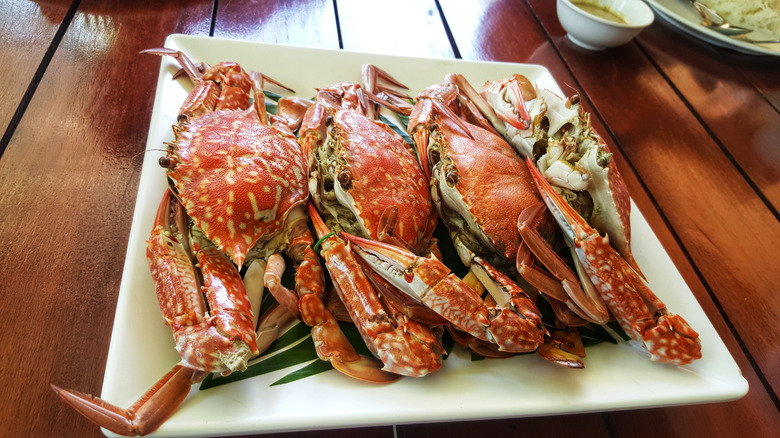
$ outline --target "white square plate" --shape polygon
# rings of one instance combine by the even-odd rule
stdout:
[[[730,354],[639,211],[634,207],[632,216],[635,256],[655,291],[674,312],[683,315],[701,335],[703,359],[683,368],[652,363],[627,345],[599,345],[588,349],[585,370],[571,370],[551,365],[535,355],[524,355],[502,360],[471,361],[467,352],[458,350],[445,361],[442,369],[422,379],[405,378],[385,386],[359,382],[332,371],[287,384],[268,386],[287,373],[289,369],[201,391],[195,387],[178,411],[155,434],[159,436],[205,436],[412,423],[532,416],[700,403],[736,399],[747,393],[747,384]],[[171,80],[178,66],[173,58],[163,58],[160,71],[150,129],[103,386],[102,398],[121,406],[130,406],[141,394],[179,361],[170,330],[162,321],[145,257],[145,245],[159,201],[166,187],[165,173],[156,161],[164,152],[164,142],[173,140],[172,129],[180,105],[192,86],[188,79]],[[194,60],[214,64],[223,60],[237,61],[249,70],[258,70],[286,84],[308,99],[316,88],[347,80],[359,82],[361,64],[373,62],[410,87],[412,96],[429,85],[442,82],[446,73],[462,72],[474,85],[520,72],[539,85],[563,94],[546,68],[534,65],[409,58],[284,46],[179,35],[171,35],[165,46],[182,50]]]

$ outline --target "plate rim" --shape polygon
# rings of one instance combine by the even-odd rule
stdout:
[[[317,425],[300,421],[298,417],[278,420],[271,429],[255,427],[256,423],[229,424],[219,420],[206,420],[197,425],[177,420],[176,414],[155,433],[159,436],[207,436],[211,434],[238,433],[254,433],[397,424],[520,417],[628,409],[734,400],[747,394],[747,382],[706,315],[707,332],[713,332],[716,339],[710,339],[708,345],[713,345],[721,356],[725,350],[726,374],[720,383],[714,378],[712,390],[706,394],[691,393],[667,403],[662,401],[638,402],[627,395],[622,398],[602,401],[593,406],[578,406],[575,400],[566,398],[560,407],[552,410],[528,405],[525,411],[519,412],[516,407],[478,414],[457,411],[442,411],[437,406],[434,416],[408,411],[399,418],[383,417],[381,411],[366,409],[346,423],[342,418],[321,418]],[[156,166],[156,156],[151,151],[160,152],[157,136],[165,123],[175,119],[175,115],[164,115],[160,100],[171,87],[180,87],[170,82],[171,62],[162,59],[146,148],[147,154],[144,160],[120,289],[103,385],[103,397],[109,401],[135,399],[117,387],[116,380],[122,373],[123,366],[116,364],[124,357],[119,349],[126,343],[127,325],[131,321],[127,304],[131,294],[129,277],[138,274],[132,270],[137,266],[139,251],[144,249],[143,241],[148,230],[142,224],[151,220],[138,217],[146,208],[149,187],[166,179],[161,171],[155,178],[152,166]],[[536,64],[421,58],[294,46],[272,43],[264,43],[177,34],[172,34],[166,40],[165,47],[184,48],[191,44],[220,45],[249,45],[260,51],[290,50],[302,53],[316,53],[332,56],[362,56],[372,59],[420,60],[427,63],[465,66],[518,68],[526,66],[549,76],[558,88],[553,76],[546,67]],[[208,397],[222,400],[242,397],[243,389],[221,387],[199,392],[195,386],[185,402],[183,417],[192,418],[204,405],[209,406]],[[367,389],[355,382],[342,382],[330,372],[309,378],[317,380],[317,388],[344,384],[345,388],[336,387],[336,393],[353,393],[363,397],[369,393]],[[425,384],[445,393],[452,390],[439,381],[445,378],[435,374],[428,377],[430,384]],[[134,397],[138,397],[146,388],[135,388]],[[417,388],[411,388],[415,397],[424,397]],[[245,386],[255,388],[264,385],[256,381]],[[370,393],[384,392],[394,392],[375,387]],[[604,348],[597,347],[587,351],[594,355]],[[641,215],[633,203],[632,222],[635,214]],[[695,306],[703,312],[688,288]],[[139,377],[135,380],[150,379],[147,372],[145,377]],[[546,374],[558,374],[550,369]],[[500,370],[504,365],[494,365]],[[675,372],[676,378],[683,374]],[[170,338],[170,330],[165,327]],[[241,381],[248,382],[257,378]]]

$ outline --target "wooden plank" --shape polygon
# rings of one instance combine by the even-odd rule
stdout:
[[[761,62],[745,59],[746,55],[723,50],[683,35],[669,26],[658,25],[652,26],[640,35],[639,41],[663,73],[686,100],[723,147],[777,212],[780,208],[780,153],[777,140],[780,136],[780,110],[777,99],[780,95],[780,57],[761,57]],[[749,61],[750,68],[743,67]]]
[[[537,57],[536,52],[541,51],[550,46],[546,36],[526,4],[521,2],[486,0],[467,2],[448,0],[440,0],[441,6],[457,47],[463,59],[507,62],[536,63],[542,64],[546,61],[555,62],[552,57],[558,57],[552,52],[544,53]]]
[[[219,2],[214,29],[214,36],[224,38],[334,49],[339,49],[338,32],[335,12],[332,0],[285,0],[269,2],[255,2],[248,6],[246,2]]]
[[[337,5],[343,48],[346,50],[406,56],[441,58],[453,58],[454,54],[443,26],[434,0],[398,0],[391,3],[369,2],[361,0],[337,0]]]
[[[0,89],[0,136],[5,132],[30,85],[36,72],[51,44],[73,0],[53,1],[43,5],[21,0],[10,0],[0,4],[0,29],[4,29],[4,37],[0,39],[0,81],[3,85]]]
[[[83,0],[0,163],[0,240],[3,250],[0,256],[0,269],[3,273],[3,313],[25,317],[2,318],[0,327],[5,339],[16,340],[2,348],[2,374],[13,377],[2,386],[4,403],[0,404],[0,418],[15,420],[3,423],[3,436],[102,436],[100,430],[63,404],[49,388],[49,383],[99,394],[111,333],[114,313],[160,62],[155,56],[137,54],[150,45],[162,45],[166,35],[175,32],[197,33],[211,16],[211,4],[138,1],[131,4],[109,1]],[[34,34],[38,25],[44,35],[49,29],[42,6],[27,22]]]

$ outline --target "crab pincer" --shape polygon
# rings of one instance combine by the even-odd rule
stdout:
[[[681,316],[669,313],[665,305],[651,290],[643,278],[610,246],[607,238],[602,236],[593,228],[568,204],[559,195],[536,168],[531,160],[526,158],[528,166],[545,203],[568,238],[573,242],[576,254],[583,268],[592,281],[612,314],[631,338],[642,345],[651,354],[651,360],[678,365],[688,364],[701,357],[701,345],[698,334]]]
[[[373,358],[358,356],[352,346],[340,339],[334,339],[331,330],[325,328],[312,334],[321,357],[329,357],[334,366],[341,371],[356,377],[374,381],[395,380],[399,375],[421,377],[440,369],[442,348],[437,339],[428,329],[396,312],[386,309],[346,243],[328,229],[313,206],[309,203],[309,209],[315,229],[320,237],[322,247],[321,256],[325,259],[334,287],[370,351],[381,360],[382,372],[365,376],[361,375],[376,367],[371,365]],[[359,372],[351,373],[350,368],[356,368]]]
[[[52,387],[62,400],[97,425],[122,435],[144,435],[155,430],[173,414],[189,393],[191,385],[200,381],[210,372],[228,374],[233,371],[246,369],[248,359],[258,353],[251,309],[242,280],[226,255],[206,242],[192,242],[185,210],[173,196],[170,190],[166,190],[156,216],[154,229],[148,241],[147,256],[163,318],[172,329],[177,350],[182,358],[181,362],[144,393],[130,408],[125,409],[79,391]],[[193,264],[192,259],[198,260],[199,268]]]
[[[429,307],[459,329],[479,339],[497,344],[501,351],[518,353],[535,351],[544,340],[545,329],[534,305],[510,279],[476,258],[475,262],[485,268],[485,272],[504,294],[496,297],[497,306],[488,307],[479,294],[451,272],[449,268],[435,258],[418,256],[399,247],[339,232],[341,238],[351,243],[355,254],[396,288]]]

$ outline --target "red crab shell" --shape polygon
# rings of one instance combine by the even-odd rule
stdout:
[[[216,111],[184,122],[179,128],[174,148],[176,152],[176,166],[167,174],[173,182],[183,205],[198,227],[241,268],[248,251],[262,238],[281,231],[288,212],[294,207],[305,202],[308,196],[307,176],[307,162],[294,137],[261,123],[255,113],[239,111]]]
[[[501,137],[470,123],[459,124],[448,115],[439,113],[434,123],[424,117],[432,112],[430,99],[420,99],[409,119],[410,132],[414,132],[421,125],[431,123],[445,147],[444,153],[450,159],[457,174],[457,182],[453,186],[457,191],[476,222],[491,241],[496,251],[507,260],[515,260],[520,243],[520,238],[516,230],[517,218],[526,208],[542,201],[534,185],[529,172],[522,158]],[[550,215],[545,215],[541,223],[537,224],[539,230],[544,236],[552,231],[553,224]],[[437,85],[437,89],[425,90],[434,93],[440,91]],[[468,127],[468,135],[462,130]]]
[[[418,163],[407,150],[401,137],[390,129],[377,124],[357,113],[350,111],[338,111],[335,115],[334,120],[340,128],[341,141],[348,149],[349,163],[353,176],[351,193],[365,227],[373,234],[378,230],[381,216],[387,206],[399,206],[395,236],[408,244],[416,251],[421,252],[427,247],[437,222],[435,211],[431,205],[428,193],[428,185]]]
[[[439,119],[440,131],[449,142],[448,156],[456,167],[459,175],[457,189],[482,229],[505,258],[512,261],[516,256],[520,242],[516,229],[517,217],[528,207],[542,201],[534,187],[527,167],[520,157],[503,140],[487,131],[472,125],[468,125],[475,140],[460,134],[449,123]],[[542,232],[549,232],[552,224],[545,216],[546,222],[542,224]]]

